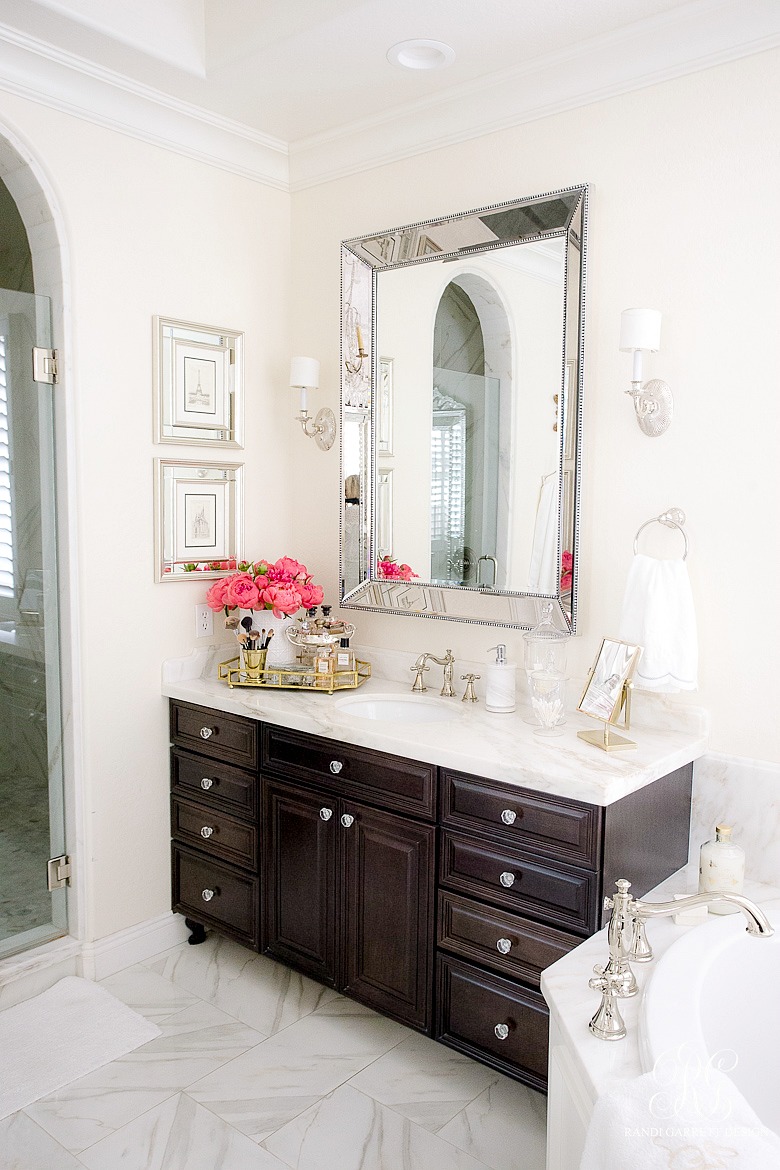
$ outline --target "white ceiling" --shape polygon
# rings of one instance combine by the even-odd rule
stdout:
[[[471,0],[3,0],[0,10],[0,42],[6,41],[7,58],[0,57],[0,85],[6,63],[7,88],[20,88],[20,51],[46,59],[50,69],[72,70],[101,83],[216,124],[238,124],[265,144],[292,156],[314,150],[310,166],[321,174],[328,169],[317,148],[371,127],[374,162],[384,158],[376,133],[393,125],[383,150],[396,156],[680,74],[780,43],[780,0]],[[386,53],[395,42],[418,37],[444,41],[456,51],[454,63],[437,71],[407,70],[389,64]]]

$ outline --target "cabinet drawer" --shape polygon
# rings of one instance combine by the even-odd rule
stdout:
[[[594,872],[578,870],[558,862],[553,866],[520,851],[498,846],[492,848],[485,843],[445,831],[442,835],[440,883],[455,892],[487,900],[500,907],[587,935],[595,928],[597,876]]]
[[[171,749],[171,774],[172,792],[176,795],[196,800],[205,807],[220,808],[234,815],[245,817],[252,821],[257,821],[259,780],[256,775],[233,768],[178,749]]]
[[[435,768],[431,765],[296,732],[264,725],[261,738],[261,767],[263,771],[275,771],[287,778],[312,782],[345,796],[377,803],[390,810],[405,812],[429,820],[435,819],[436,803]]]
[[[216,760],[256,769],[257,759],[258,725],[256,721],[178,701],[170,701],[170,733],[172,741],[179,746],[188,748]]]
[[[173,797],[171,801],[172,835],[184,843],[189,844],[208,854],[242,866],[256,870],[258,862],[258,838],[256,826],[229,816],[212,808]]]
[[[207,926],[214,926],[254,949],[259,949],[259,881],[227,866],[175,844],[172,851],[173,910],[182,913]]]
[[[593,869],[597,868],[600,849],[601,808],[592,805],[500,784],[492,781],[443,769],[441,781],[441,824],[463,831],[488,832],[493,840],[529,849],[556,859]]]
[[[464,958],[475,961],[510,978],[519,979],[539,987],[541,972],[581,942],[579,938],[515,915],[443,891],[439,893],[438,945]]]
[[[546,1088],[549,1026],[546,1004],[540,992],[523,987],[464,963],[441,956],[438,961],[438,1000],[436,1039],[519,1079],[538,1089]]]

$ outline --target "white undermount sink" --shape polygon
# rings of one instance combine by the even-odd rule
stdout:
[[[397,723],[414,724],[439,723],[453,720],[457,714],[457,708],[453,708],[444,701],[433,698],[425,698],[418,695],[387,694],[380,695],[353,696],[339,701],[336,706],[341,714],[362,719]]]

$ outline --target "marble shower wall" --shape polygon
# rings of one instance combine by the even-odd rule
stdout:
[[[701,844],[714,836],[714,825],[724,822],[733,826],[733,839],[744,848],[746,855],[746,875],[748,879],[773,885],[780,885],[780,766],[762,761],[709,753],[695,764],[689,858],[697,863]]]

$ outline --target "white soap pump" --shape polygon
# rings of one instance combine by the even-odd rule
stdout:
[[[485,709],[490,712],[503,713],[512,713],[516,707],[516,665],[508,661],[506,655],[506,645],[501,643],[489,649],[496,652],[495,662],[489,665],[485,670],[486,688]]]

